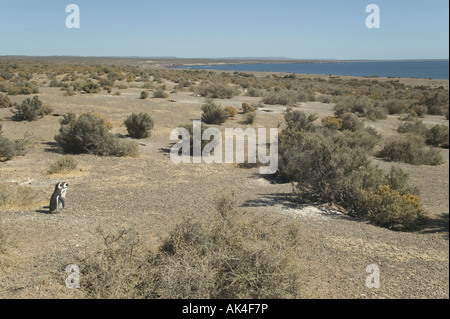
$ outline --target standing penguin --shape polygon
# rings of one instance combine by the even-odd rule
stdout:
[[[55,189],[52,195],[50,200],[50,204],[49,213],[51,214],[59,212],[59,210],[64,208],[65,204],[64,200],[66,195],[68,184],[65,182],[60,182],[55,185]]]

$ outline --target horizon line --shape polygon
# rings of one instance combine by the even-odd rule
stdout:
[[[3,58],[13,57],[22,58],[20,57],[29,58],[66,58],[64,57],[73,58],[112,58],[135,59],[157,59],[180,60],[246,60],[277,61],[448,61],[450,58],[371,58],[350,58],[341,59],[335,58],[300,58],[278,57],[212,57],[187,57],[165,56],[130,56],[122,55],[124,56],[90,55],[13,55],[10,54],[6,55],[0,55]]]

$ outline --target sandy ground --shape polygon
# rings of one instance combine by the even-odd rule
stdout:
[[[8,249],[0,258],[0,298],[83,298],[81,291],[66,288],[64,282],[66,266],[99,247],[99,237],[96,233],[97,226],[132,227],[138,231],[143,241],[151,241],[165,235],[177,223],[189,216],[212,214],[214,203],[220,193],[235,191],[241,209],[258,212],[267,212],[300,219],[302,265],[308,275],[304,295],[310,298],[449,298],[449,239],[448,235],[449,197],[449,150],[441,150],[447,163],[436,167],[396,164],[409,173],[412,185],[418,187],[421,199],[429,216],[427,224],[417,232],[396,232],[353,219],[335,210],[295,204],[292,200],[291,184],[273,184],[260,176],[257,169],[240,169],[231,164],[173,164],[169,157],[171,129],[201,117],[202,99],[189,92],[172,93],[168,99],[139,100],[140,88],[121,90],[122,97],[109,94],[66,96],[57,88],[41,88],[40,99],[53,108],[53,115],[61,115],[69,111],[77,113],[95,111],[103,114],[113,123],[113,133],[127,133],[122,121],[132,112],[148,112],[156,123],[151,137],[140,141],[141,155],[137,158],[116,158],[76,155],[81,170],[64,175],[45,175],[49,165],[63,155],[57,152],[53,137],[58,132],[60,116],[49,115],[36,122],[28,123],[11,122],[9,110],[0,109],[0,117],[4,118],[4,135],[10,138],[21,138],[28,131],[33,138],[33,145],[26,155],[0,164],[0,182],[5,183],[30,185],[42,193],[42,202],[32,209],[9,209],[3,212],[1,222],[8,235]],[[67,208],[60,214],[50,215],[45,213],[55,183],[62,180],[68,182]],[[283,122],[284,106],[270,106],[259,110],[254,127],[276,127]],[[367,276],[366,267],[371,264],[379,265],[381,273],[381,288],[367,289],[365,282]],[[397,117],[390,116],[387,120],[367,123],[386,135],[394,135],[399,122]],[[333,104],[302,103],[300,108],[308,113],[316,113],[321,117],[332,114]],[[243,101],[258,104],[260,98],[240,96],[229,100],[216,100],[218,104],[239,107]],[[238,118],[218,127],[223,131],[224,127],[244,127]],[[425,118],[426,123],[449,123],[440,117]],[[392,163],[374,159],[384,169],[388,170]],[[11,100],[20,101],[25,97],[15,96]]]

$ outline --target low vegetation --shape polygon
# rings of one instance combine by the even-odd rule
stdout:
[[[21,104],[14,103],[14,107],[12,111],[14,114],[12,118],[16,121],[35,121],[52,112],[51,108],[43,105],[42,101],[39,100],[38,96],[34,96],[33,98],[28,98],[24,100]]]
[[[237,116],[238,112],[237,111],[234,107],[230,106],[226,106],[225,105],[224,110],[227,114],[229,118],[233,118]]]
[[[226,111],[221,107],[215,104],[212,99],[207,99],[206,101],[201,108],[202,112],[203,111],[201,119],[203,123],[210,124],[221,124],[225,122],[229,116],[228,115],[227,111]]]
[[[298,102],[315,101],[314,93],[310,90],[304,91],[299,91],[282,89],[277,91],[267,93],[262,100],[264,104],[275,105],[277,104],[282,105],[295,106]]]
[[[297,224],[269,215],[257,215],[236,210],[236,203],[231,195],[217,200],[217,211],[209,218],[189,218],[178,224],[157,246],[151,249],[140,247],[139,235],[129,230],[121,230],[116,233],[100,231],[105,246],[103,250],[84,259],[81,268],[83,279],[81,288],[89,298],[143,298],[182,299],[186,298],[199,299],[224,299],[294,298],[302,296],[301,285],[305,278],[299,264],[299,242]]]
[[[224,99],[229,99],[239,94],[239,90],[235,87],[228,85],[224,83],[205,83],[205,82],[193,88],[194,92],[198,94],[203,97],[211,98]]]
[[[8,97],[3,95],[3,94],[0,93],[0,108],[9,108],[13,106],[13,104]]]
[[[25,154],[25,149],[27,142],[27,136],[22,139],[20,139],[12,140],[2,135],[2,128],[3,124],[1,120],[0,123],[0,161],[4,161],[11,160],[13,157],[23,155]]]
[[[143,99],[144,100],[148,98],[149,97],[149,93],[146,91],[142,91],[140,94],[140,99]]]
[[[77,169],[78,163],[75,159],[74,157],[68,156],[63,156],[50,165],[49,170],[48,168],[47,174],[67,173],[68,172],[73,171]]]
[[[75,154],[87,153],[102,156],[137,156],[139,152],[137,143],[133,141],[128,140],[117,137],[109,133],[110,125],[104,118],[98,114],[90,112],[91,113],[84,113],[77,117],[73,114],[67,115],[62,119],[59,134],[54,137],[58,144],[66,153]]]
[[[244,102],[243,104],[242,102],[242,109],[244,113],[252,113],[256,111],[256,107]]]
[[[145,138],[151,136],[151,130],[153,129],[154,125],[153,119],[146,113],[132,113],[124,122],[126,127],[129,135],[134,138],[140,139]]]
[[[438,165],[443,163],[443,159],[437,150],[426,146],[422,137],[414,134],[402,134],[404,135],[392,137],[386,140],[382,149],[377,152],[377,156],[384,159],[416,165]]]
[[[256,118],[256,112],[248,112],[250,113],[246,113],[243,115],[243,119],[242,123],[247,125],[252,124],[253,124]]]
[[[313,116],[306,116],[303,112],[288,110],[285,116],[287,126],[280,135],[280,166],[279,173],[283,179],[293,182],[295,193],[302,202],[335,203],[375,223],[385,227],[403,229],[411,229],[422,221],[422,210],[419,205],[415,205],[417,200],[407,186],[407,176],[399,169],[393,169],[388,175],[384,175],[378,167],[372,164],[368,156],[373,150],[379,138],[374,132],[360,128],[356,130],[345,130],[341,132],[314,124],[317,118]],[[406,202],[410,200],[411,208],[405,217],[396,210],[391,210],[387,203],[391,201],[398,203]],[[380,204],[375,211],[375,202]]]
[[[42,200],[42,195],[40,191],[30,186],[21,186],[6,184],[0,184],[0,209],[9,208],[31,208],[35,206],[40,204]]]
[[[421,137],[425,139],[425,143],[432,146],[448,148],[449,144],[449,127],[444,125],[437,125],[430,127],[426,125],[420,120],[410,122],[406,122],[398,127],[398,133],[409,133],[414,134]]]

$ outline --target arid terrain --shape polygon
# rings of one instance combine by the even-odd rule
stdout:
[[[73,96],[65,96],[59,87],[48,87],[49,80],[42,73],[32,77],[39,85],[39,99],[53,111],[36,122],[12,122],[10,108],[0,108],[0,116],[3,120],[3,135],[11,139],[21,139],[27,134],[29,141],[26,154],[0,163],[0,184],[29,186],[37,191],[36,200],[27,207],[0,206],[1,223],[6,235],[5,251],[0,256],[0,298],[85,298],[83,290],[67,288],[65,267],[98,250],[102,241],[97,232],[98,227],[112,228],[129,227],[138,232],[141,243],[157,243],[179,223],[190,216],[208,216],[215,208],[215,202],[219,195],[234,192],[240,210],[278,215],[288,219],[297,219],[299,229],[298,262],[304,273],[301,298],[449,298],[449,149],[436,147],[446,163],[435,166],[405,164],[372,157],[373,162],[387,172],[393,165],[401,167],[409,176],[410,184],[418,189],[420,199],[427,216],[425,223],[415,231],[396,231],[374,225],[365,220],[358,219],[327,205],[305,205],[295,201],[290,183],[276,183],[259,175],[259,168],[240,168],[233,164],[174,164],[169,157],[171,131],[181,124],[187,124],[201,117],[204,98],[188,90],[173,90],[176,84],[166,79],[161,81],[170,97],[140,99],[142,83],[122,81],[126,88],[92,94],[77,93]],[[53,138],[58,132],[62,115],[69,112],[79,114],[92,111],[102,114],[112,123],[112,133],[128,134],[123,121],[130,113],[147,112],[156,123],[150,137],[139,140],[139,157],[109,157],[84,154],[74,156],[78,162],[78,169],[69,173],[47,174],[48,166],[64,155]],[[223,132],[225,127],[249,127],[284,128],[285,105],[259,105],[255,122],[250,125],[241,124],[243,113],[221,125],[213,125]],[[55,185],[59,181],[69,182],[65,210],[57,214],[47,214],[47,207]],[[396,135],[400,116],[396,114],[377,121],[365,120],[365,125],[373,127],[384,137]],[[301,102],[294,108],[309,114],[317,114],[320,119],[333,115],[335,103],[317,102]],[[252,97],[243,93],[228,99],[213,99],[220,106],[232,106],[239,110],[243,102],[258,106],[262,97]],[[373,289],[366,288],[366,267],[372,264],[379,265],[381,288]],[[447,80],[400,79],[405,85],[448,86]],[[422,121],[428,125],[449,125],[444,116],[426,114]],[[20,102],[30,96],[15,95],[7,97],[13,102]],[[297,75],[302,78],[319,78],[312,75]],[[254,72],[257,78],[268,74]]]

